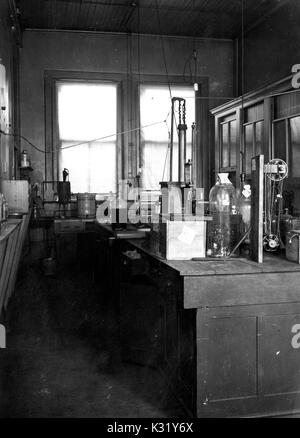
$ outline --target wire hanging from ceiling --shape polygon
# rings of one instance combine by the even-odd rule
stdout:
[[[168,70],[166,56],[164,42],[162,33],[162,29],[159,11],[158,0],[155,0],[155,4],[157,17],[159,30],[160,39],[163,58],[165,71],[168,85],[170,97],[170,100],[172,100],[171,84],[170,83]]]
[[[244,0],[241,0],[241,122],[242,128],[244,125]],[[240,151],[241,165],[241,169],[240,176],[242,180],[244,179],[245,171],[245,163],[244,142],[244,135],[242,135],[241,138],[241,147]]]

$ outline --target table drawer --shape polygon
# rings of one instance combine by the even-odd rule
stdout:
[[[83,232],[84,230],[84,224],[82,221],[68,220],[64,220],[60,221],[55,221],[54,224],[54,230],[56,234],[61,233],[70,233]]]

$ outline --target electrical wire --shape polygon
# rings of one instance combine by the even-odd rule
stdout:
[[[167,66],[166,55],[165,50],[163,37],[162,33],[162,29],[159,11],[158,0],[155,0],[155,4],[157,17],[158,22],[159,32],[161,43],[162,52],[164,63],[165,71],[168,85],[170,97],[171,101],[172,100],[172,96],[171,87],[170,83],[168,70]]]
[[[241,44],[241,64],[242,62],[241,69],[241,117],[242,127],[244,127],[244,122],[245,118],[244,111],[244,69],[245,66],[244,61],[244,0],[241,0],[241,24],[242,30],[241,28],[242,33]],[[242,173],[243,174],[246,167],[245,162],[245,152],[244,135],[242,135],[241,138],[241,144],[240,146],[243,152],[242,159],[241,167]]]
[[[162,29],[159,11],[158,0],[155,0],[155,5],[157,17],[159,32],[161,44],[162,53],[163,57],[164,65],[167,81],[170,98],[171,103],[172,101],[172,95],[171,86],[170,82],[168,69],[167,64],[165,49],[163,36],[162,33]],[[173,114],[175,125],[177,130],[178,128],[178,124],[176,121],[176,116],[174,111]]]
[[[2,134],[6,136],[10,136],[20,138],[26,142],[32,147],[36,150],[42,153],[49,154],[58,152],[62,150],[71,148],[79,146],[85,144],[100,141],[109,138],[117,136],[144,129],[153,126],[160,124],[166,123],[166,119],[160,121],[151,123],[143,126],[120,132],[97,138],[86,141],[84,141],[67,146],[58,148],[53,149],[55,150],[49,151],[43,150],[38,147],[25,137],[19,134],[13,133],[7,133],[0,129],[0,134]],[[168,117],[170,111],[167,116]]]
[[[164,181],[164,177],[166,169],[167,161],[170,149],[171,143],[171,139],[170,130],[168,126],[167,121],[165,121],[166,127],[167,127],[168,135],[168,142],[167,149],[166,151],[164,164],[162,177],[162,181]],[[170,115],[170,112],[169,113]]]
[[[45,150],[43,150],[34,145],[34,144],[25,137],[19,134],[14,133],[10,133],[4,132],[4,131],[0,129],[0,134],[2,134],[6,136],[10,136],[22,139],[23,140],[29,144],[31,146],[38,151],[42,153],[45,153]]]

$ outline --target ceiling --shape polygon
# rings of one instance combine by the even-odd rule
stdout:
[[[245,32],[270,16],[273,12],[286,3],[294,0],[14,0],[18,10],[22,29],[41,29],[135,33],[163,35],[204,37],[211,38],[235,38],[240,35],[243,28]],[[244,27],[242,27],[242,15],[244,19]]]

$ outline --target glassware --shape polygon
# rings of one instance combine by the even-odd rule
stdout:
[[[212,221],[209,227],[208,238],[208,246],[207,255],[214,257],[225,257],[229,255],[231,250],[232,236],[232,216],[237,214],[236,192],[234,187],[228,178],[228,173],[219,173],[217,177],[217,182],[211,189],[209,195],[209,206],[210,214],[212,217]]]
[[[242,221],[242,234],[243,234],[250,229],[251,221],[251,188],[249,184],[244,184],[238,200],[238,206],[240,215],[241,213]],[[249,234],[245,242],[250,242]]]

